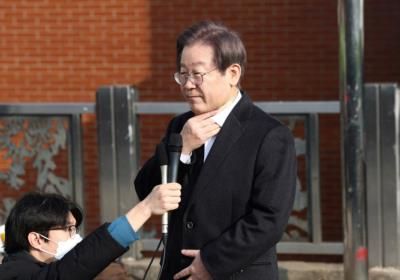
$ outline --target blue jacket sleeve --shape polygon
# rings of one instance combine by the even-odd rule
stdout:
[[[140,238],[139,236],[133,229],[129,223],[126,217],[127,216],[121,216],[115,220],[108,226],[108,230],[111,236],[123,247],[129,247],[132,243]]]

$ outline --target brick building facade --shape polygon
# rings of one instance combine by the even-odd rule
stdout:
[[[0,103],[17,102],[94,102],[96,89],[101,85],[120,84],[131,84],[139,89],[141,101],[181,101],[178,87],[171,78],[175,68],[175,38],[184,28],[199,20],[206,19],[221,21],[238,32],[245,43],[248,53],[248,62],[242,86],[255,101],[322,101],[339,99],[337,0],[232,0],[200,1],[92,0],[79,1],[45,0],[1,0],[0,5]],[[365,82],[400,82],[400,2],[396,0],[375,1],[365,0]],[[323,240],[328,241],[342,240],[342,227],[340,165],[340,120],[338,115],[321,116],[320,123],[321,198],[323,225]],[[96,141],[96,119],[94,115],[85,115],[84,120],[84,146],[85,190],[88,230],[94,229],[99,223],[98,156]],[[147,159],[162,135],[169,117],[141,117],[141,162]],[[18,196],[20,191],[10,190],[0,182],[0,196]],[[31,189],[26,185],[21,191]]]

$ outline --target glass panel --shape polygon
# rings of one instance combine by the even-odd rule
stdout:
[[[288,126],[292,132],[295,139],[295,143],[298,166],[298,175],[296,183],[296,192],[294,205],[292,213],[289,219],[288,225],[283,236],[282,241],[310,241],[311,234],[309,226],[310,213],[308,213],[308,193],[309,187],[307,181],[306,154],[307,153],[306,146],[306,137],[305,126],[306,116],[277,116],[280,120]]]
[[[69,139],[68,134],[70,124],[68,117],[48,117],[44,116],[32,117],[13,116],[13,117],[0,117],[0,192],[2,196],[0,200],[0,224],[4,223],[9,212],[17,199],[24,193],[37,190],[47,192],[55,192],[70,197],[72,196],[72,185],[69,179],[69,156],[68,143]]]

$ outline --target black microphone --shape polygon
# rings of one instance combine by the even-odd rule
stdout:
[[[182,138],[180,134],[176,133],[172,133],[169,137],[168,142],[168,154],[169,158],[168,163],[169,161],[168,168],[168,178],[167,176],[168,183],[175,182],[177,182],[178,170],[180,159],[181,152],[182,148]]]
[[[156,152],[157,157],[160,165],[161,177],[161,183],[166,185],[167,181],[168,159],[168,157],[165,145],[162,141],[161,143],[157,145]],[[168,233],[168,213],[164,213],[162,216],[162,229],[161,231],[163,235]]]

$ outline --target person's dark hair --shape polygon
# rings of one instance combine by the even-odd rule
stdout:
[[[214,55],[214,64],[222,74],[231,64],[238,63],[241,67],[241,76],[243,76],[245,66],[247,58],[246,51],[243,43],[238,34],[219,23],[208,21],[202,21],[195,24],[182,32],[177,39],[177,55],[176,59],[177,69],[179,72],[182,52],[186,46],[190,46],[199,43],[209,46],[213,49]]]
[[[27,237],[30,232],[37,232],[47,237],[49,229],[56,226],[66,226],[68,214],[70,211],[76,220],[76,225],[78,228],[82,221],[82,212],[76,204],[60,195],[56,194],[32,192],[24,195],[15,205],[11,211],[6,221],[5,228],[5,243],[4,245],[6,253],[9,254],[23,250],[29,251],[30,246]]]

